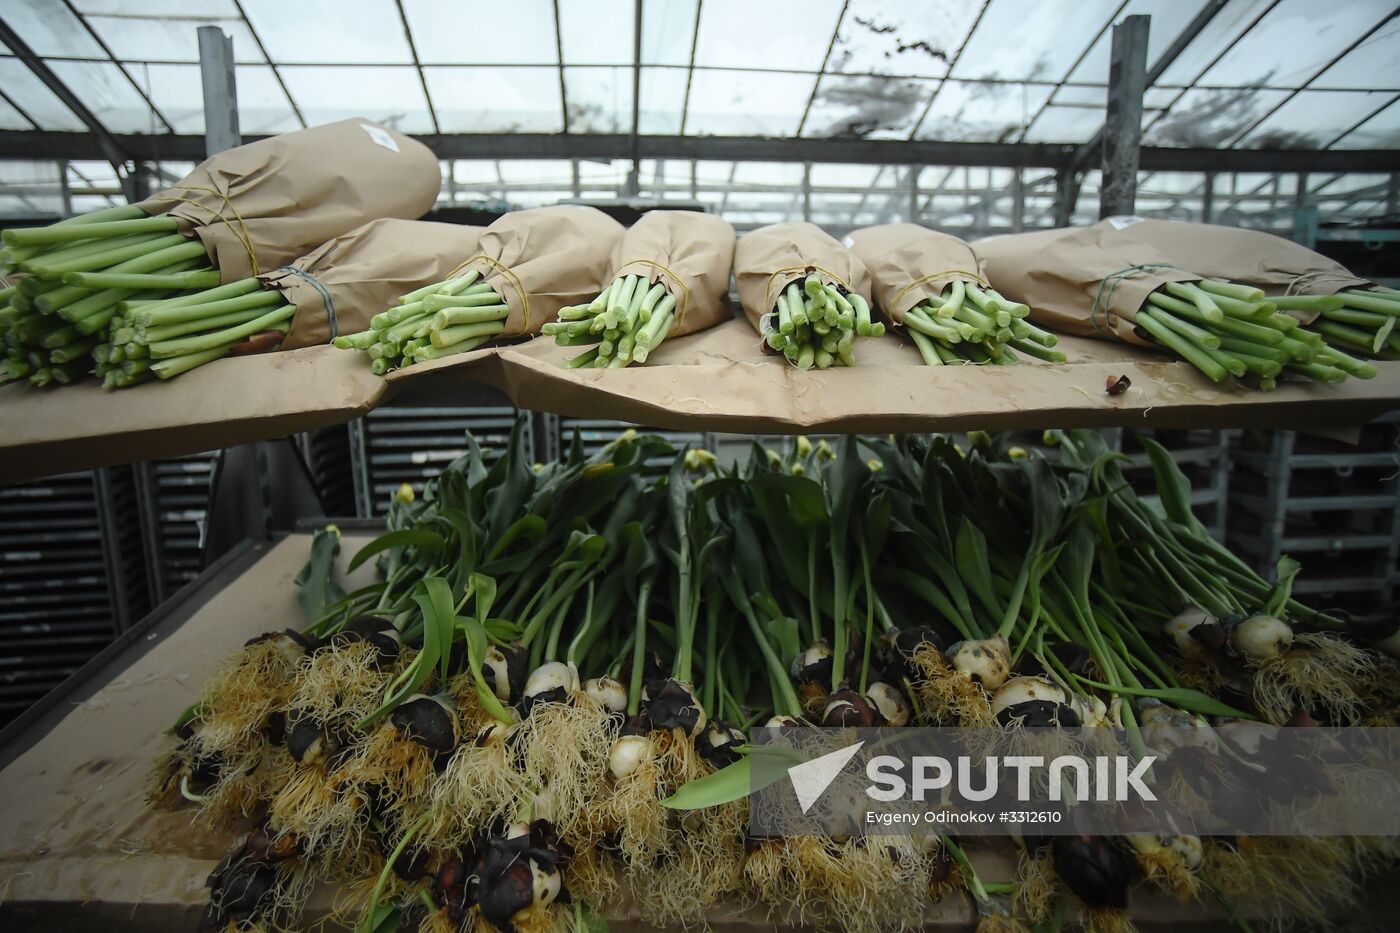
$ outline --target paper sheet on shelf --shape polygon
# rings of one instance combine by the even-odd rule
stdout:
[[[0,483],[11,483],[34,477],[201,452],[346,422],[374,407],[387,391],[385,382],[371,373],[361,354],[319,346],[299,350],[221,359],[167,382],[157,381],[105,392],[95,380],[38,391],[23,383],[0,387]]]
[[[564,369],[561,362],[579,351],[574,347],[557,347],[547,338],[478,352],[426,371],[403,370],[401,381],[427,377],[464,379],[497,386],[520,407],[568,415],[619,419],[657,427],[744,433],[879,432],[1098,426],[1247,426],[1361,423],[1400,405],[1400,363],[1378,363],[1375,380],[1350,379],[1339,385],[1288,383],[1269,393],[1212,383],[1188,364],[1123,343],[1066,337],[1058,345],[1070,361],[1053,367],[1032,361],[1016,366],[925,366],[912,344],[892,335],[862,342],[857,366],[803,372],[760,350],[746,321],[733,320],[701,333],[665,342],[645,365],[618,369]],[[1128,375],[1133,387],[1117,397],[1105,393],[1108,379]]]
[[[644,367],[565,370],[560,364],[579,350],[555,345],[549,337],[489,348],[410,367],[381,378],[372,375],[363,355],[325,346],[217,361],[173,380],[104,393],[95,382],[40,392],[22,384],[0,387],[0,484],[107,465],[190,454],[350,421],[410,386],[431,393],[436,380],[468,381],[497,387],[522,408],[680,429],[749,433],[880,432],[1100,426],[1306,427],[1359,425],[1400,406],[1400,362],[1376,362],[1377,378],[1336,384],[1286,383],[1270,393],[1211,383],[1190,365],[1124,343],[1065,337],[1058,344],[1070,362],[1055,367],[1030,361],[1018,366],[925,366],[913,346],[897,335],[862,342],[858,365],[804,373],[760,349],[747,322],[735,319],[705,331],[665,342]],[[1127,374],[1133,387],[1119,397],[1105,394],[1107,380]]]

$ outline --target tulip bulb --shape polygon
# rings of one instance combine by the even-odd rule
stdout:
[[[1189,607],[1176,615],[1164,625],[1164,630],[1171,639],[1178,653],[1185,657],[1191,658],[1198,657],[1205,653],[1203,644],[1191,633],[1199,626],[1217,623],[1215,619],[1210,613],[1197,607]]]
[[[623,735],[613,742],[609,755],[609,769],[615,779],[621,780],[634,773],[651,753],[651,738],[645,735]]]
[[[1267,615],[1254,615],[1239,623],[1231,632],[1229,637],[1232,648],[1250,662],[1257,664],[1280,657],[1292,646],[1294,635],[1292,628],[1280,618]]]
[[[874,705],[889,727],[902,727],[908,725],[911,719],[911,708],[903,693],[893,686],[883,682],[874,682],[867,687],[866,696]]]
[[[967,675],[989,690],[995,690],[1005,683],[1010,674],[1010,650],[1005,638],[999,635],[989,639],[962,641],[950,647],[948,657],[955,669]]]
[[[617,713],[625,712],[627,705],[627,692],[621,683],[608,677],[590,678],[582,684],[584,693],[600,707],[608,712]]]

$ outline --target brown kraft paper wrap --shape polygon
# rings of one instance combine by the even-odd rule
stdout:
[[[1105,224],[990,237],[971,244],[992,287],[1007,297],[1030,306],[1030,320],[1048,329],[1066,334],[1119,340],[1145,346],[1159,346],[1134,334],[1135,315],[1150,293],[1169,281],[1197,281],[1201,276],[1179,269],[1151,246],[1129,239]]]
[[[590,303],[608,282],[607,275],[615,248],[624,231],[621,224],[599,210],[582,206],[563,205],[508,212],[484,229],[475,255],[460,264],[453,274],[475,269],[510,308],[501,337],[537,334],[545,322],[553,321],[561,307]]]
[[[432,150],[408,136],[356,118],[271,137],[216,154],[198,165],[180,182],[151,196],[137,206],[151,214],[169,213],[199,238],[226,283],[274,270],[289,263],[323,243],[377,218],[417,219],[432,206],[441,187],[441,171]]]
[[[291,264],[260,276],[266,285],[277,289],[297,308],[281,349],[292,349],[325,343],[337,336],[367,330],[372,316],[398,304],[399,297],[420,287],[443,280],[460,262],[462,256],[475,253],[484,228],[444,223],[389,218],[376,220],[331,240]]]
[[[716,216],[697,211],[648,211],[631,227],[624,232],[614,253],[612,280],[627,275],[640,275],[649,283],[660,282],[675,299],[675,321],[668,333],[670,339],[708,328],[729,318],[728,291],[734,255],[735,234],[731,224]]]
[[[762,227],[743,235],[736,244],[734,268],[740,302],[746,316],[756,331],[763,335],[762,320],[773,312],[778,296],[789,283],[803,279],[814,271],[824,283],[871,298],[871,279],[868,269],[853,252],[815,225],[808,223],[791,223]]]
[[[988,286],[977,257],[970,245],[961,239],[916,224],[900,223],[858,229],[848,236],[848,246],[870,271],[876,303],[887,317],[901,325],[908,310],[941,293],[948,284],[958,281]]]
[[[1102,220],[1098,225],[1111,227],[1121,235],[1153,247],[1175,265],[1207,278],[1222,279],[1260,288],[1268,295],[1333,294],[1344,289],[1372,287],[1374,283],[1357,277],[1339,263],[1289,240],[1265,232],[1218,225],[1159,220],[1125,216]]]

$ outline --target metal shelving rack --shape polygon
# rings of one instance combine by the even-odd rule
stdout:
[[[135,466],[137,503],[142,517],[142,528],[156,602],[161,602],[198,575],[203,565],[203,543],[217,453],[203,453],[171,460],[142,463]]]
[[[130,469],[115,469],[66,475],[0,489],[0,724],[9,720],[68,677],[152,607]]]
[[[1400,437],[1400,419],[1392,416],[1368,426],[1355,447],[1282,430],[1263,437],[1242,433],[1230,451],[1235,470],[1232,493],[1229,544],[1253,563],[1259,573],[1269,576],[1281,554],[1290,554],[1304,563],[1305,571],[1294,591],[1318,605],[1329,605],[1366,616],[1394,607],[1400,583]]]
[[[471,431],[488,456],[505,445],[516,416],[516,409],[508,406],[461,407],[455,406],[389,406],[373,410],[349,425],[349,468],[353,477],[355,513],[363,518],[385,514],[390,498],[405,482],[420,494],[426,481],[438,475],[448,464],[466,453],[465,432]],[[536,417],[527,420],[527,445],[540,456]]]

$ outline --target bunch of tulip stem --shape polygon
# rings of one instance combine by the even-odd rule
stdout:
[[[1320,334],[1327,342],[1354,352],[1387,360],[1400,360],[1400,335],[1395,329],[1400,317],[1400,291],[1377,286],[1373,289],[1345,289],[1333,295],[1302,295],[1271,297],[1267,300],[1275,303],[1280,310],[1292,310],[1315,313],[1318,317],[1307,327],[1310,331]]]
[[[905,312],[904,326],[927,365],[968,364],[1011,364],[1018,361],[1015,350],[1049,363],[1065,363],[1065,354],[1053,349],[1058,341],[1055,335],[1037,327],[1026,320],[1031,310],[1025,304],[1010,301],[994,290],[970,282],[956,281],[944,287],[940,295],[927,299]]]
[[[769,348],[784,355],[788,361],[801,369],[826,369],[834,365],[854,366],[853,344],[856,336],[880,337],[885,333],[884,323],[872,321],[868,302],[856,292],[847,293],[823,282],[817,274],[810,273],[800,282],[790,282],[779,296],[769,317],[764,338]]]
[[[276,346],[289,329],[295,309],[278,290],[266,288],[257,278],[249,278],[164,298],[148,292],[140,293],[119,303],[116,316],[110,322],[107,341],[93,349],[97,374],[104,379],[104,387],[126,387],[153,377],[168,379],[233,353],[239,345],[255,337],[268,336]]]
[[[674,328],[676,300],[661,283],[651,284],[648,278],[638,275],[626,275],[618,277],[589,304],[561,308],[555,321],[544,325],[543,334],[554,337],[558,346],[594,345],[566,362],[568,368],[621,368],[633,363],[644,363]]]
[[[1373,378],[1375,368],[1330,344],[1326,331],[1304,328],[1297,319],[1280,311],[1296,304],[1288,299],[1266,298],[1262,290],[1232,282],[1204,279],[1194,282],[1169,282],[1150,294],[1136,317],[1138,333],[1173,351],[1217,383],[1229,377],[1251,377],[1262,390],[1274,389],[1278,376],[1292,374],[1330,383],[1342,382],[1348,377]]]
[[[337,337],[332,342],[338,348],[366,352],[371,360],[371,369],[377,375],[417,363],[441,358],[475,349],[503,332],[510,308],[488,283],[479,281],[480,273],[473,269],[455,277],[427,285],[401,296],[399,305],[373,316],[369,330]]]
[[[843,709],[908,699],[917,721],[936,724],[965,713],[933,679],[958,678],[992,721],[990,703],[1016,657],[1031,659],[1080,701],[1097,689],[1122,697],[1121,725],[1136,735],[1133,701],[1148,696],[1200,715],[1238,715],[1203,691],[1182,686],[1162,623],[1192,603],[1216,618],[1270,606],[1300,623],[1338,624],[1293,602],[1215,543],[1189,514],[1189,485],[1165,452],[1148,443],[1165,517],[1136,499],[1094,432],[1058,433],[1062,463],[1002,454],[989,437],[965,452],[946,439],[864,440],[877,465],[862,461],[851,437],[840,453],[800,443],[791,459],[757,449],[748,466],[695,482],[714,462],[630,431],[587,457],[577,437],[566,456],[531,469],[519,425],[502,457],[489,469],[475,440],[420,501],[405,495],[389,507],[388,533],[365,547],[350,567],[382,555],[384,581],[346,594],[331,585],[332,551],[299,578],[316,637],[331,636],[375,614],[377,629],[408,664],[396,679],[381,670],[385,704],[343,737],[352,750],[368,751],[376,722],[419,690],[442,689],[459,673],[472,677],[481,706],[503,724],[516,722],[501,704],[518,704],[525,731],[543,727],[537,708],[585,709],[576,678],[592,674],[610,679],[585,681],[619,716],[572,750],[587,760],[544,781],[568,841],[585,852],[605,829],[561,808],[566,793],[586,811],[611,800],[632,745],[653,756],[661,739],[657,701],[738,723],[762,724],[769,712],[845,722]],[[369,860],[378,876],[368,913],[376,917],[391,867],[410,844],[432,861],[476,844],[476,826],[423,843],[418,808],[441,809],[435,789],[461,780],[468,796],[484,794],[473,733],[454,730],[451,743],[463,756],[444,776],[425,767],[421,786],[395,788],[416,801],[363,840],[388,861]],[[868,894],[893,879],[849,876],[869,863],[843,860],[844,844],[831,842],[826,869],[851,886],[823,888],[827,876],[804,875],[769,892],[803,906],[832,890],[835,923],[898,926],[902,920],[872,914],[903,900],[920,909],[930,892],[927,878],[874,906]],[[657,783],[634,801],[639,809],[666,807],[715,814],[750,788],[731,774],[674,788]],[[781,844],[747,853],[737,824],[722,857],[710,849],[700,870],[684,873],[690,890],[709,868],[798,868]],[[943,651],[931,675],[871,651],[882,632],[920,635],[916,652]],[[656,901],[665,860],[622,856],[637,896]],[[520,685],[481,661],[490,641],[534,669]],[[719,732],[683,735],[700,752],[720,746],[740,757],[742,738],[720,726]],[[1080,646],[1095,660],[1096,678],[1066,668],[1052,642]],[[651,733],[616,733],[623,709],[651,717]],[[672,650],[671,679],[647,670],[654,646]],[[668,453],[676,457],[665,481],[648,476],[644,465]],[[407,913],[421,907],[401,884],[391,902]],[[548,805],[529,788],[518,803],[538,813]],[[822,694],[815,705],[799,699],[794,686]],[[305,861],[330,858],[312,845],[297,856]],[[427,910],[445,909],[428,885]],[[299,661],[294,676],[305,676],[314,665]],[[265,725],[250,732],[261,750]],[[465,657],[451,650],[465,636]],[[630,664],[630,684],[616,683]]]
[[[7,230],[0,234],[0,273],[21,273],[14,284],[0,292],[7,304],[0,308],[0,320],[6,351],[0,382],[28,377],[33,385],[72,383],[93,369],[94,355],[100,360],[109,354],[108,334],[127,302],[152,299],[218,285],[220,273],[209,264],[202,244],[181,234],[177,220],[167,215],[149,216],[138,208],[126,205],[68,219],[43,228]],[[190,368],[191,360],[163,365],[162,369],[180,371]]]

